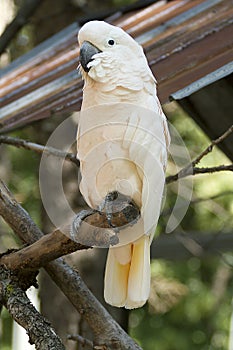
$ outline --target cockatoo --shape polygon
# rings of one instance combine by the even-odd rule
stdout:
[[[150,287],[150,246],[156,227],[160,212],[165,180],[165,172],[169,142],[169,134],[166,118],[162,111],[156,92],[156,81],[150,69],[142,48],[133,38],[120,28],[109,24],[103,21],[90,21],[81,28],[78,35],[78,39],[80,46],[80,69],[84,81],[83,98],[77,136],[77,156],[80,161],[80,169],[82,178],[80,184],[80,190],[88,205],[93,208],[98,208],[110,192],[115,191],[131,198],[140,209],[141,219],[134,225],[127,227],[119,233],[120,243],[115,246],[109,248],[105,271],[105,282],[104,295],[106,302],[114,306],[131,309],[143,306],[149,297]]]

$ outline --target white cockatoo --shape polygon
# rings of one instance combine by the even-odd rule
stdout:
[[[107,303],[119,307],[124,307],[130,309],[140,307],[145,304],[149,296],[150,286],[150,246],[155,230],[159,216],[163,194],[167,156],[167,150],[170,140],[166,118],[162,111],[156,92],[156,81],[150,69],[142,48],[134,39],[120,28],[109,24],[103,21],[90,21],[81,28],[78,35],[78,39],[80,46],[80,69],[84,80],[83,99],[77,137],[77,156],[80,161],[81,178],[80,188],[82,195],[90,207],[97,209],[110,192],[115,191],[131,198],[140,209],[141,218],[137,223],[122,230],[119,234],[119,244],[109,248],[106,264],[104,296]]]

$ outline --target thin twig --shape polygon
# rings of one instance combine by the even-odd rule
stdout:
[[[207,167],[197,168],[198,167],[193,168],[193,175],[208,173],[211,173],[223,171],[233,171],[233,164],[228,164],[230,165],[223,165],[211,167]]]
[[[213,172],[229,171],[233,171],[233,164],[229,164],[231,165],[223,165],[212,167],[201,167],[203,168],[193,167],[195,168],[187,167],[183,168],[183,169],[174,175],[168,176],[166,178],[166,184],[168,184],[177,181],[182,178],[187,177],[191,175],[206,174],[215,173]]]
[[[209,173],[228,170],[232,171],[232,164],[228,166],[223,165],[215,167],[205,168],[201,168],[195,167],[200,161],[203,157],[212,152],[214,146],[218,144],[228,137],[233,131],[233,125],[231,125],[226,132],[224,132],[221,136],[216,139],[211,141],[210,145],[199,155],[191,162],[177,173],[174,175],[169,176],[165,179],[167,184],[178,180],[178,179],[193,175],[204,173]]]
[[[199,155],[190,163],[186,167],[182,168],[179,172],[166,178],[166,184],[174,182],[181,178],[187,177],[187,176],[200,174],[217,172],[224,171],[233,171],[233,164],[227,165],[223,165],[212,167],[203,167],[201,168],[194,166],[199,163],[202,158],[212,151],[213,147],[221,142],[229,136],[233,131],[233,124],[227,131],[218,138],[212,141],[210,145]],[[74,153],[67,153],[58,149],[52,148],[54,147],[49,147],[38,144],[18,138],[11,137],[2,135],[0,138],[0,144],[2,143],[25,149],[34,151],[41,154],[44,153],[68,160],[79,166],[79,161]]]
[[[0,136],[0,144],[2,143],[25,149],[34,151],[40,154],[44,153],[68,160],[79,166],[79,161],[73,153],[67,153],[58,149],[51,147],[44,146],[39,144],[24,140],[23,139],[6,136]],[[184,168],[180,170],[177,174],[169,176],[165,179],[167,184],[177,181],[179,178],[183,178],[192,175],[217,172],[222,171],[232,171],[232,164],[228,165],[222,165],[215,167],[200,168],[196,167],[192,167],[193,162],[197,162],[197,158],[194,161]],[[207,149],[201,154],[203,155],[205,153]],[[197,157],[201,158],[201,155]]]
[[[74,153],[68,153],[55,148],[42,145],[28,141],[18,138],[2,135],[0,137],[0,144],[4,143],[5,144],[11,145],[16,147],[34,151],[40,154],[44,153],[68,160],[79,166],[79,162]]]
[[[92,350],[94,346],[93,342],[88,339],[85,338],[77,334],[75,335],[68,335],[67,338],[69,340],[77,341],[79,343],[83,346],[89,346]]]
[[[216,139],[211,141],[210,145],[199,155],[192,161],[192,166],[194,167],[199,163],[202,158],[211,152],[212,152],[214,146],[220,143],[230,135],[233,131],[233,125],[231,125],[226,132],[224,132],[221,136]]]

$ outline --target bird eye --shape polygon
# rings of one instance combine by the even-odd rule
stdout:
[[[109,39],[108,42],[109,45],[113,46],[115,43],[116,42],[112,39]]]

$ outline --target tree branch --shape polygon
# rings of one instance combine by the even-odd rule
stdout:
[[[49,262],[57,258],[75,251],[89,248],[93,245],[103,246],[105,247],[119,243],[116,239],[111,238],[116,237],[115,233],[109,225],[106,213],[101,213],[94,210],[90,210],[88,211],[83,211],[77,214],[76,218],[80,216],[80,214],[86,213],[82,222],[88,224],[87,226],[81,224],[77,232],[74,233],[78,239],[89,243],[91,245],[83,245],[69,238],[71,230],[72,223],[63,228],[62,232],[58,229],[51,233],[43,236],[38,240],[30,245],[17,251],[3,254],[0,258],[0,263],[13,270],[24,269],[36,269],[46,265]],[[115,212],[113,215],[112,222],[115,228],[121,229],[124,225],[129,223],[128,218],[121,212]],[[130,204],[125,208],[130,208],[131,204]],[[88,239],[86,231],[88,227]],[[1,204],[0,206],[0,215],[1,213]],[[133,219],[137,219],[138,216]]]
[[[97,300],[84,283],[77,272],[73,270],[65,263],[60,259],[58,259],[50,263],[46,266],[46,270],[58,286],[69,299],[74,306],[79,312],[85,318],[93,332],[94,336],[94,344],[96,345],[96,349],[100,349],[137,350],[141,349],[125,332],[109,314],[106,310]]]
[[[181,178],[188,177],[186,176],[193,175],[207,173],[211,173],[221,171],[227,171],[225,170],[233,171],[232,169],[233,165],[223,165],[215,167],[203,168],[194,167],[200,162],[200,161],[203,157],[212,152],[214,146],[218,144],[228,137],[233,131],[233,125],[231,125],[228,130],[221,135],[221,136],[216,139],[211,141],[210,145],[199,155],[191,162],[185,167],[180,170],[179,172],[174,175],[168,176],[166,179],[166,184],[176,181]]]
[[[0,214],[6,222],[18,236],[22,241],[24,243],[28,243],[30,244],[43,237],[43,234],[30,217],[28,213],[21,207],[13,197],[8,189],[2,180],[0,178]]]
[[[0,263],[12,270],[27,269],[37,269],[44,266],[49,262],[57,258],[75,251],[90,248],[75,242],[71,240],[65,235],[58,230],[55,231],[42,237],[37,241],[26,247],[16,251],[2,254],[0,258]]]
[[[166,179],[166,184],[172,183],[173,182],[178,181],[178,179],[190,176],[190,175],[207,174],[223,171],[233,171],[233,164],[229,164],[231,165],[223,165],[212,167],[204,167],[200,168],[196,167],[192,168],[190,167],[186,167],[182,169],[177,174],[169,176]]]
[[[81,249],[87,249],[93,246],[107,247],[119,243],[118,232],[128,224],[132,225],[139,219],[140,213],[133,203],[129,202],[128,197],[119,196],[117,197],[115,192],[115,197],[111,197],[111,204],[113,213],[111,215],[111,223],[109,222],[108,213],[104,212],[100,212],[92,209],[87,210],[83,210],[74,217],[71,222],[61,229],[58,229],[51,233],[43,236],[38,240],[30,245],[17,251],[3,254],[0,258],[0,262],[12,270],[25,269],[36,269],[46,265],[49,262],[57,258]],[[0,215],[4,215],[1,211],[1,202],[0,205]],[[85,245],[76,242],[85,242]]]
[[[4,135],[0,135],[0,144],[6,144],[14,146],[19,148],[23,148],[27,150],[31,150],[36,152],[40,154],[45,153],[48,155],[52,155],[56,157],[63,158],[72,162],[76,165],[79,166],[79,162],[75,154],[71,153],[67,153],[55,148],[51,147],[45,146],[18,138],[6,136]]]
[[[211,173],[223,171],[233,171],[233,164],[229,164],[231,165],[223,165],[211,167],[207,167],[197,168],[198,167],[193,168],[193,175],[208,173]]]
[[[35,308],[31,303],[26,294],[20,285],[22,280],[16,275],[12,273],[12,271],[8,270],[4,267],[0,265],[0,301],[7,309],[15,321],[23,327],[24,327],[27,332],[29,339],[30,344],[35,344],[36,350],[66,350],[60,339],[56,334],[49,323]]]
[[[214,147],[215,146],[220,143],[230,135],[233,131],[233,125],[232,125],[227,129],[228,130],[221,135],[221,136],[216,139],[211,141],[210,145],[199,155],[192,161],[192,167],[194,167],[199,163],[201,159],[212,151]]]
[[[69,335],[68,334],[67,339],[71,340],[76,341],[82,345],[82,346],[86,346],[86,345],[90,347],[92,350],[93,348],[93,342],[88,339],[85,338],[77,334],[75,335]]]
[[[11,41],[18,32],[27,22],[29,18],[35,11],[42,2],[44,0],[26,0],[24,4],[19,10],[16,16],[10,24],[8,25],[3,33],[0,38],[0,54],[2,54]]]
[[[202,158],[212,151],[214,146],[218,144],[228,137],[233,131],[233,124],[227,131],[218,138],[212,141],[208,147],[190,163],[186,167],[182,168],[179,172],[166,178],[166,184],[174,182],[181,178],[187,177],[187,176],[200,174],[217,172],[224,171],[233,171],[233,164],[227,165],[223,165],[212,167],[208,167],[202,168],[196,167]],[[44,152],[49,155],[51,155],[62,158],[72,162],[78,166],[79,166],[79,161],[74,153],[67,153],[60,150],[54,148],[41,145],[21,139],[7,136],[2,135],[4,136],[0,136],[0,144],[2,143],[15,146],[21,148],[34,151],[41,154]]]
[[[110,315],[94,296],[90,291],[82,280],[77,271],[74,270],[60,258],[46,265],[45,269],[78,311],[86,320],[93,332],[94,336],[94,344],[111,349],[132,350],[141,350],[140,346],[137,345]],[[31,243],[42,237],[44,235],[35,224],[27,212],[19,205],[6,188],[2,181],[0,181],[0,214],[17,235],[25,242]]]

